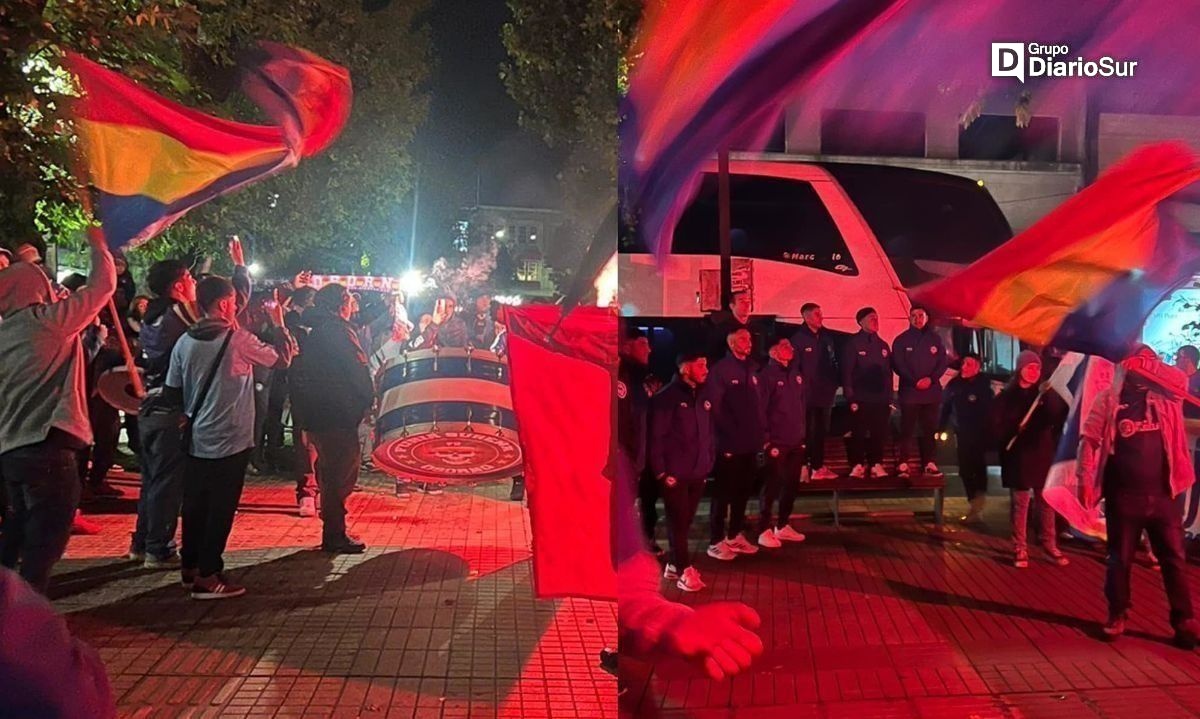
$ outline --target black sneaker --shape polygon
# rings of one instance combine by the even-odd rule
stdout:
[[[198,570],[195,569],[181,568],[181,584],[185,590],[190,592],[193,588],[196,578],[198,574]]]
[[[120,497],[124,496],[124,492],[120,489],[116,488],[106,481],[103,480],[99,481],[89,481],[88,488],[93,497]]]
[[[246,593],[245,587],[231,583],[221,572],[209,577],[196,577],[191,590],[191,598],[198,600],[212,600],[233,598],[241,596]]]
[[[1194,621],[1189,620],[1182,623],[1175,628],[1175,633],[1173,639],[1173,644],[1178,648],[1189,651],[1194,650],[1197,646],[1200,629]]]
[[[511,488],[509,497],[510,501],[519,502],[524,499],[525,491],[525,483],[523,478],[519,479],[514,479]]]
[[[348,536],[340,541],[323,541],[322,546],[322,551],[337,554],[362,554],[367,548],[364,542],[352,537]]]

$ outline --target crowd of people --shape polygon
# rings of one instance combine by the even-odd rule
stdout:
[[[1003,486],[1010,491],[1013,567],[1029,566],[1028,516],[1036,510],[1041,545],[1049,562],[1065,567],[1070,561],[1058,546],[1058,516],[1044,499],[1043,490],[1062,437],[1070,406],[1048,380],[1061,355],[1049,350],[1020,352],[1013,374],[998,392],[982,371],[981,357],[969,352],[952,359],[923,306],[911,307],[910,326],[889,345],[879,337],[878,314],[868,306],[857,313],[859,332],[839,342],[824,325],[820,306],[811,302],[802,306],[803,326],[791,336],[769,336],[751,319],[748,293],[736,293],[727,311],[710,317],[710,337],[676,353],[676,375],[665,384],[650,372],[651,343],[632,323],[622,327],[617,392],[620,449],[637,477],[643,539],[662,559],[662,576],[684,592],[698,592],[706,586],[694,563],[689,535],[707,485],[711,479],[710,531],[706,554],[723,562],[806,539],[789,521],[799,484],[838,478],[824,459],[831,412],[839,386],[850,413],[848,481],[891,476],[884,463],[885,441],[896,435],[895,476],[943,476],[935,457],[937,435],[951,429],[956,436],[958,468],[969,504],[964,522],[978,522],[986,505],[989,452],[997,452]],[[1142,346],[1118,369],[1118,380],[1097,399],[1082,426],[1081,485],[1101,488],[1108,522],[1108,572],[1105,590],[1111,611],[1103,632],[1111,639],[1123,633],[1133,557],[1143,538],[1167,588],[1177,645],[1195,647],[1197,631],[1184,574],[1184,498],[1197,476],[1184,428],[1184,396],[1200,396],[1199,350],[1189,345],[1178,350],[1173,368],[1161,362],[1150,348]],[[659,499],[666,513],[668,552],[656,545]],[[747,505],[758,494],[758,523],[747,536]],[[898,432],[892,428],[893,407],[899,408]]]
[[[78,509],[124,493],[106,479],[119,461],[139,466],[142,483],[128,556],[146,568],[179,570],[183,585],[196,600],[235,597],[246,592],[224,572],[223,556],[247,474],[295,473],[298,515],[322,518],[322,550],[335,553],[362,553],[366,545],[347,530],[346,499],[357,487],[361,468],[371,468],[372,418],[381,372],[389,359],[404,351],[435,346],[472,346],[505,351],[501,308],[484,292],[473,299],[472,312],[458,312],[452,297],[441,297],[416,325],[408,321],[401,297],[358,295],[337,282],[314,287],[308,272],[269,291],[254,293],[240,240],[229,242],[233,276],[193,275],[190,264],[172,259],[155,262],[144,276],[148,295],[138,295],[126,258],[107,249],[98,235],[91,237],[91,272],[55,281],[45,269],[40,248],[33,242],[0,253],[0,395],[6,399],[0,417],[0,565],[17,570],[34,589],[45,594],[51,569],[64,552],[70,534],[100,532]],[[142,371],[145,392],[137,411],[121,412],[97,388],[107,372],[125,366],[121,335]],[[123,426],[131,456],[122,459],[118,446]],[[524,484],[516,477],[511,497],[521,500]],[[289,413],[293,447],[284,446]]]

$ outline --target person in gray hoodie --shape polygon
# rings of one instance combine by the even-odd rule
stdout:
[[[246,590],[224,577],[222,557],[241,495],[250,454],[254,446],[254,366],[287,367],[295,353],[295,343],[283,325],[283,308],[277,305],[268,315],[274,327],[271,346],[237,323],[238,301],[234,286],[228,279],[212,276],[202,280],[197,287],[197,302],[204,317],[186,331],[173,348],[164,391],[180,401],[191,427],[184,434],[185,462],[183,472],[183,528],[181,554],[182,581],[195,599],[220,599],[244,595]]]
[[[85,378],[87,364],[80,336],[109,300],[117,281],[112,257],[98,228],[88,233],[91,250],[91,268],[86,285],[60,301],[40,267],[23,261],[0,271],[0,474],[4,478],[12,514],[6,521],[0,553],[0,563],[12,569],[19,565],[21,576],[40,592],[46,592],[50,572],[65,550],[80,497],[79,453],[94,442],[88,415]]]

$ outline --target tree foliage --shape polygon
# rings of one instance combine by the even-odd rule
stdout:
[[[67,158],[72,134],[61,113],[62,73],[56,62],[64,49],[72,49],[111,66],[171,98],[213,114],[256,122],[255,109],[236,91],[236,59],[242,49],[262,38],[299,45],[350,68],[355,94],[351,118],[341,138],[322,155],[302,163],[298,168],[203,206],[137,252],[147,258],[213,253],[229,234],[241,234],[268,269],[282,274],[303,266],[323,270],[362,270],[364,263],[374,269],[393,248],[397,216],[410,183],[409,142],[426,113],[427,97],[422,86],[432,59],[427,30],[418,20],[430,0],[394,0],[380,12],[364,13],[359,0],[13,0],[0,6],[0,44],[5,50],[0,79],[3,102],[0,129],[5,144],[0,163],[0,219],[12,234],[8,242],[30,233],[61,242],[83,226]]]

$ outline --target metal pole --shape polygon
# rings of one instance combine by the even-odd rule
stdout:
[[[732,289],[732,265],[730,191],[729,164],[729,152],[727,147],[723,147],[718,152],[718,195],[721,289],[721,298],[722,308],[726,308],[731,301]]]
[[[410,270],[413,266],[415,255],[415,246],[417,239],[417,233],[419,204],[420,182],[420,165],[416,163],[415,170],[415,178],[412,221],[411,226],[410,242],[409,261],[408,266]]]

